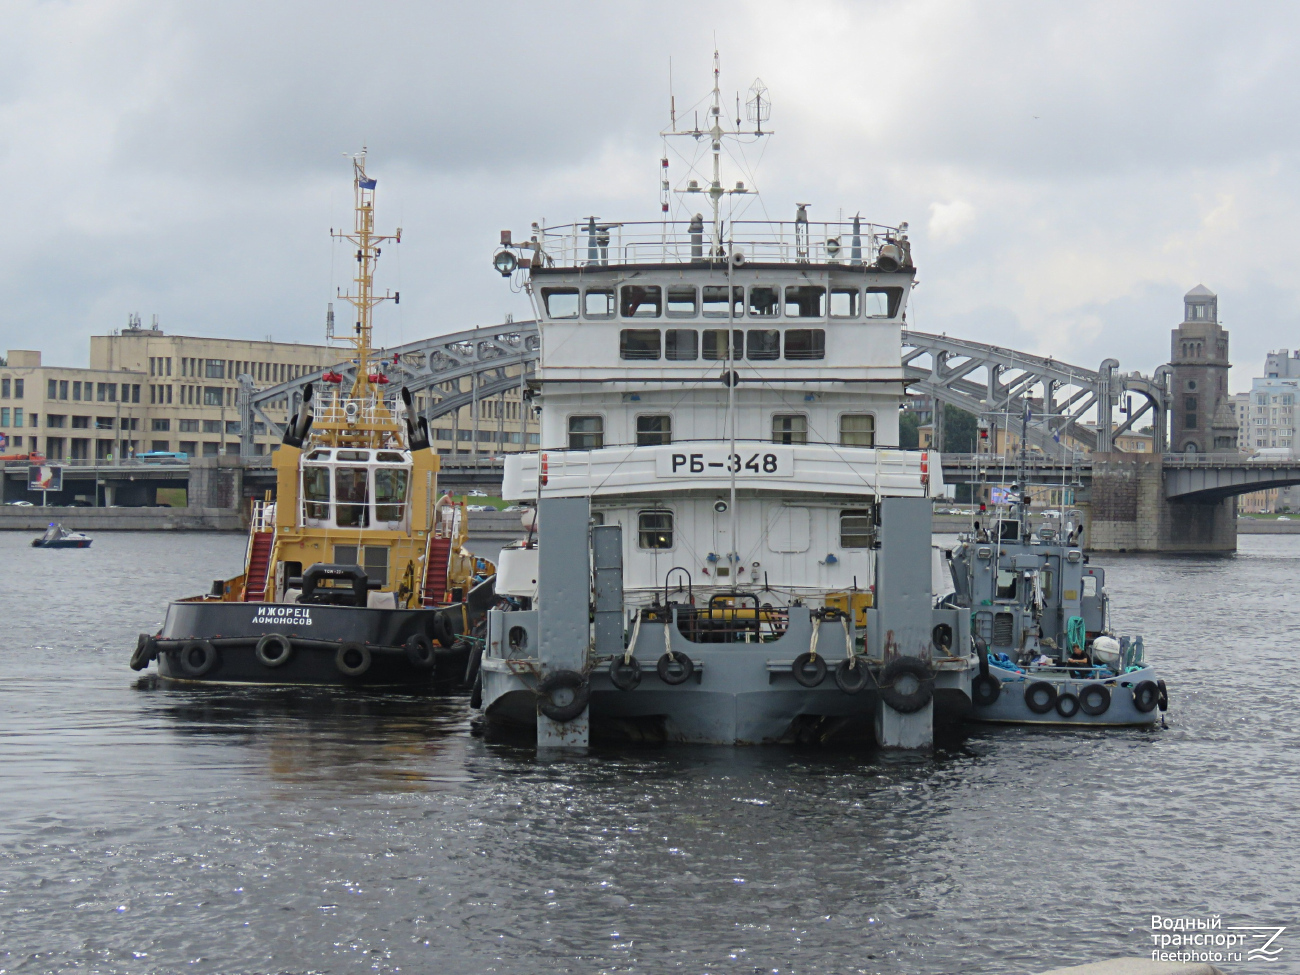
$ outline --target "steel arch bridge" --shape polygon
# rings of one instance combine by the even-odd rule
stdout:
[[[1119,373],[1119,361],[1108,357],[1094,370],[998,346],[904,329],[902,359],[906,381],[913,390],[932,397],[935,407],[935,448],[942,451],[942,406],[951,405],[998,423],[1001,417],[1017,433],[1027,406],[1030,413],[1029,442],[1051,453],[1060,451],[1058,437],[1067,435],[1096,453],[1112,452],[1115,437],[1131,429],[1136,421],[1150,414],[1157,453],[1164,449],[1168,397],[1168,366],[1161,366],[1153,377]],[[423,397],[422,415],[430,420],[526,384],[535,371],[541,343],[535,322],[526,320],[443,335],[376,352],[395,389],[402,385]],[[274,407],[296,412],[305,384],[321,382],[325,369],[258,391],[249,376],[241,376],[243,451],[252,453],[252,419],[258,417],[279,436],[284,422],[267,414]],[[345,387],[355,378],[355,366],[343,361],[327,370],[342,374]],[[1082,425],[1088,410],[1096,411],[1096,428]],[[1111,432],[1116,406],[1125,420]],[[1132,405],[1135,394],[1144,402]]]

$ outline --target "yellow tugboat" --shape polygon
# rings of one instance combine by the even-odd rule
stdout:
[[[288,424],[275,458],[276,499],[254,502],[243,574],[214,584],[212,593],[171,602],[160,633],[140,636],[130,666],[141,671],[156,659],[161,677],[188,681],[423,686],[463,682],[484,615],[493,603],[495,567],[465,550],[468,522],[464,505],[438,493],[439,458],[430,446],[427,422],[415,419],[409,391],[389,394],[387,377],[371,346],[373,308],[399,296],[374,294],[373,273],[382,242],[399,242],[401,231],[387,237],[374,233],[375,179],[366,174],[364,153],[354,159],[355,227],[335,235],[356,247],[355,291],[340,297],[355,306],[354,381],[346,391],[339,371],[325,372],[318,393],[308,384],[300,408]]]

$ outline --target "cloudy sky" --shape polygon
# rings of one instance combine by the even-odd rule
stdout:
[[[679,109],[706,95],[715,35],[731,104],[760,75],[770,91],[775,132],[753,177],[770,217],[792,218],[796,199],[818,220],[856,212],[880,222],[910,221],[921,282],[910,317],[915,328],[1006,344],[1093,366],[1109,355],[1145,373],[1165,360],[1184,291],[1201,281],[1216,292],[1232,338],[1235,389],[1247,388],[1267,349],[1300,346],[1299,6],[1213,4],[890,2],[822,3],[343,3],[330,0],[203,4],[125,0],[9,1],[0,6],[0,164],[5,188],[0,348],[41,348],[54,364],[84,365],[89,336],[123,326],[133,311],[173,332],[319,342],[327,304],[348,267],[327,232],[350,221],[350,172],[344,154],[368,145],[381,227],[403,226],[404,245],[385,251],[379,285],[403,291],[402,305],[381,311],[380,340],[388,344],[530,314],[489,265],[499,230],[579,218],[656,219],[659,131],[667,122],[670,60]]]

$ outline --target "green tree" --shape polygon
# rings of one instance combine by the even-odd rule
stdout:
[[[901,411],[899,422],[899,446],[903,449],[917,449],[919,442],[918,430],[920,425],[920,421],[916,413],[910,410]]]
[[[973,414],[948,404],[944,409],[944,451],[959,453],[975,453],[978,435],[978,418]]]

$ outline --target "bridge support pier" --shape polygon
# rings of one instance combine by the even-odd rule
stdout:
[[[1088,506],[1087,547],[1094,551],[1127,552],[1173,552],[1204,553],[1236,551],[1236,503],[1233,497],[1204,501],[1167,499],[1162,455],[1093,454],[1091,500]]]

